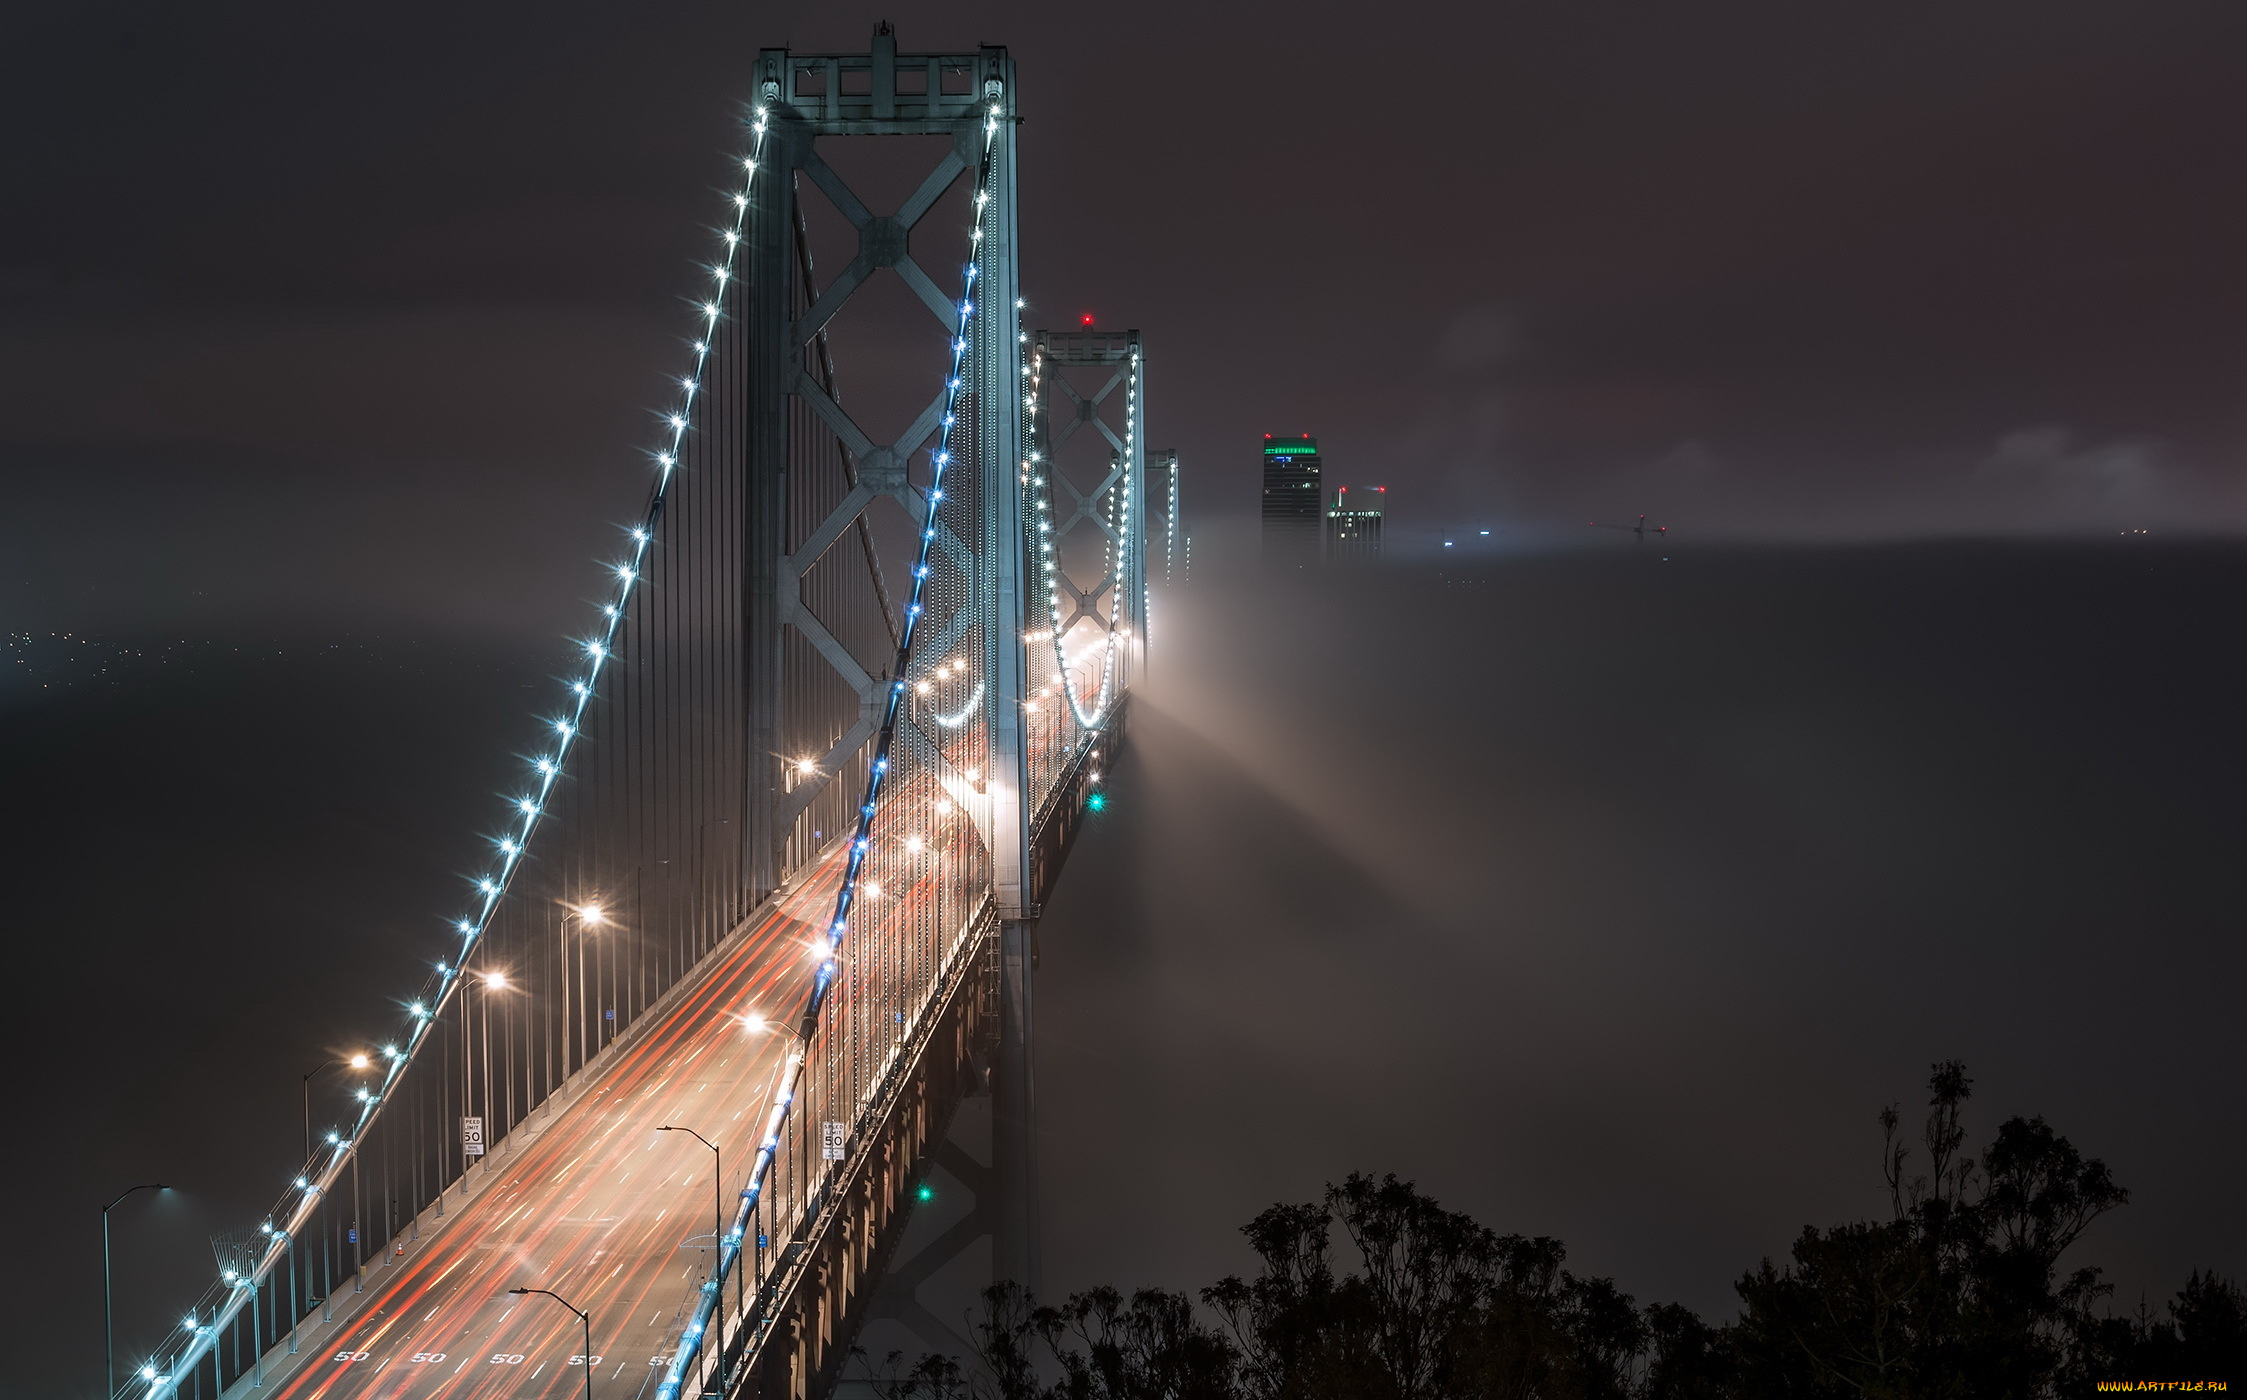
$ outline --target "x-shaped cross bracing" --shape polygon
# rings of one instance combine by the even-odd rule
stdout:
[[[1114,545],[1119,543],[1118,530],[1102,514],[1097,503],[1109,497],[1126,475],[1129,455],[1123,440],[1100,415],[1101,406],[1127,380],[1127,367],[1119,365],[1099,390],[1087,398],[1055,366],[1051,382],[1076,408],[1058,429],[1048,428],[1046,479],[1064,489],[1075,503],[1071,514],[1055,528],[1051,536],[1056,548],[1079,523],[1087,520]],[[1115,453],[1109,473],[1093,491],[1081,492],[1059,468],[1058,448],[1087,423],[1108,440]],[[1079,619],[1090,619],[1098,628],[1107,629],[1111,620],[1100,611],[1099,603],[1118,582],[1112,569],[1092,590],[1079,590],[1064,570],[1056,570],[1057,587],[1072,599],[1072,612],[1059,628],[1065,634]]]
[[[896,500],[919,529],[935,528],[935,548],[972,577],[970,552],[910,480],[909,463],[942,428],[946,392],[942,387],[894,443],[877,444],[807,368],[799,370],[793,392],[815,411],[856,464],[856,480],[844,497],[780,564],[777,603],[780,621],[795,628],[860,698],[860,717],[818,761],[817,770],[783,798],[776,815],[783,828],[808,807],[843,764],[876,734],[882,705],[883,681],[870,673],[802,601],[801,580],[879,496]],[[858,233],[858,251],[843,271],[789,327],[789,348],[798,356],[818,338],[849,298],[880,268],[893,268],[949,333],[958,318],[957,308],[918,265],[908,249],[911,231],[961,175],[973,169],[975,136],[964,132],[894,215],[875,215],[808,142],[792,145],[794,163],[827,197]],[[933,654],[943,654],[965,628],[965,606],[939,630]]]

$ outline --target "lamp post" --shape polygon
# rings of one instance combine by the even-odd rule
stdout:
[[[722,1153],[718,1146],[691,1128],[663,1125],[658,1131],[685,1131],[713,1152],[715,1161],[713,1187],[714,1219],[714,1264],[722,1267],[722,1250],[724,1241],[722,1191]],[[741,1275],[737,1269],[737,1312],[744,1307],[745,1288]],[[723,1358],[721,1329],[720,1365],[721,1369],[720,1384],[723,1389]],[[719,1300],[722,1315],[722,1293]]]
[[[353,1055],[346,1061],[327,1061],[302,1074],[304,1157],[308,1163],[312,1155],[312,1132],[310,1124],[309,1085],[319,1074],[346,1064],[354,1070],[363,1071],[369,1067],[370,1057],[362,1051]]]
[[[591,1400],[593,1392],[592,1385],[593,1358],[590,1346],[590,1314],[580,1310],[556,1293],[544,1289],[517,1287],[509,1290],[510,1294],[517,1295],[539,1294],[551,1298],[579,1317],[584,1329],[584,1351],[580,1358],[585,1370],[586,1380],[585,1393],[587,1400]]]
[[[102,1208],[102,1223],[104,1263],[105,1396],[115,1395],[109,1216],[111,1209],[131,1195],[143,1190],[166,1191],[169,1187],[161,1183],[147,1183],[127,1189]]]
[[[491,1048],[492,992],[506,990],[509,981],[503,972],[494,971],[479,974],[477,978],[484,986],[481,1029],[483,1068],[483,1091],[480,1108],[484,1121],[484,1140],[487,1156],[487,1170],[490,1145],[496,1135],[497,1120],[493,1100],[493,1070]]]
[[[573,1023],[571,1016],[569,984],[570,962],[566,945],[562,957],[562,1012],[565,1026],[564,1067],[565,1074],[572,1072],[568,1062],[568,1041],[567,1028],[574,1024],[578,1032],[580,1065],[590,1058],[583,1021],[588,999],[585,971],[585,930],[603,926],[609,922],[603,906],[597,902],[570,907],[562,922],[565,930],[573,917],[579,924],[577,983],[580,1008]]]

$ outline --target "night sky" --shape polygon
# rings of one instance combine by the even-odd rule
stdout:
[[[1197,583],[1172,603],[1112,807],[1078,850],[1042,931],[1040,1042],[1052,1282],[1195,1285],[1248,1262],[1232,1226],[1351,1169],[1396,1170],[1500,1229],[1555,1233],[1630,1292],[1726,1314],[1730,1279],[1799,1230],[1879,1210],[1876,1111],[1955,1055],[1978,1077],[1973,1124],[2041,1111],[2136,1192],[2079,1254],[2159,1299],[2195,1265],[2247,1272],[2226,1166],[2247,1153],[2238,1055],[2241,617],[2247,610],[2241,373],[2247,366],[2247,90],[2236,80],[2247,15],[2228,6],[1516,7],[694,6],[59,7],[13,16],[0,51],[0,474],[0,774],[14,1133],[8,1333],[51,1344],[14,1377],[34,1395],[92,1394],[99,1354],[98,1205],[143,1178],[182,1188],[120,1211],[121,1342],[158,1324],[208,1271],[207,1233],[243,1223],[295,1162],[297,1074],[380,1023],[432,935],[594,583],[593,559],[645,483],[639,467],[760,44],[855,52],[885,16],[908,52],[1003,42],[1021,64],[1024,281],[1030,324],[1136,325],[1148,338],[1150,432],[1184,460]],[[1334,480],[1389,488],[1394,566],[1380,576],[1277,589],[1252,569],[1256,443],[1265,432],[1318,434]],[[1675,533],[1646,548],[1583,523],[1644,511]],[[1487,528],[1470,557],[1444,558],[1442,533]]]

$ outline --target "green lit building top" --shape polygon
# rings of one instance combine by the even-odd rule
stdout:
[[[1317,440],[1306,433],[1296,437],[1276,437],[1267,433],[1263,443],[1261,512],[1263,556],[1266,564],[1292,568],[1316,565],[1320,559],[1322,513],[1321,462]]]

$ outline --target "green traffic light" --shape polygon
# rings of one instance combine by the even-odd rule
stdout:
[[[1105,793],[1096,792],[1088,797],[1086,805],[1091,810],[1097,812],[1105,809],[1106,802]]]
[[[924,1183],[918,1188],[917,1195],[919,1200],[924,1202],[933,1199],[933,1189]]]

